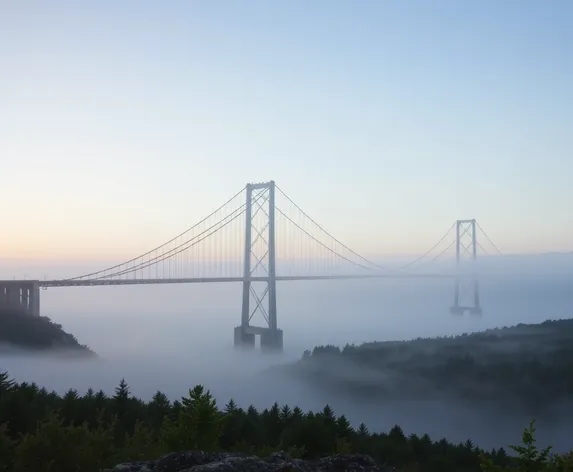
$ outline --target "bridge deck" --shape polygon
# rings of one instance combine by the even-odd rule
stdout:
[[[216,277],[208,278],[183,278],[161,279],[130,279],[116,280],[96,279],[74,280],[43,280],[34,281],[41,287],[63,287],[86,286],[131,285],[173,284],[204,283],[219,283],[240,282],[244,281],[242,277]],[[370,279],[397,278],[418,278],[451,279],[456,277],[451,274],[372,274],[370,275],[310,276],[276,276],[276,281],[330,280]],[[250,281],[267,281],[267,277],[252,277]]]

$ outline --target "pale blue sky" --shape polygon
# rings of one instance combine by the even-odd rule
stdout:
[[[306,211],[344,241],[365,254],[416,253],[429,248],[457,218],[476,218],[504,252],[573,250],[573,2],[569,1],[234,1],[99,1],[95,2],[0,0],[0,129],[2,256],[42,255],[81,256],[100,254],[131,255],[172,236],[218,206],[247,182],[274,179]]]

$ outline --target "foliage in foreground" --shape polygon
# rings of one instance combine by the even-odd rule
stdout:
[[[511,445],[510,449],[516,453],[516,456],[511,459],[505,467],[499,464],[495,464],[493,460],[485,454],[481,453],[481,467],[483,472],[503,472],[507,471],[524,472],[569,472],[573,471],[573,451],[566,454],[551,454],[551,447],[547,447],[541,450],[536,447],[534,420],[532,421],[527,429],[525,429],[522,436],[522,445]]]
[[[201,386],[195,386],[182,401],[170,402],[163,393],[157,392],[149,403],[132,396],[126,383],[122,379],[113,396],[91,390],[81,396],[73,389],[61,397],[34,384],[16,383],[4,372],[0,377],[0,471],[28,472],[67,471],[94,472],[121,462],[155,458],[167,452],[196,449],[208,451],[241,451],[263,456],[278,450],[286,451],[295,457],[311,459],[335,453],[362,453],[371,455],[376,461],[408,472],[427,471],[468,471],[499,472],[510,470],[529,472],[540,471],[567,471],[573,462],[569,456],[555,457],[535,449],[533,423],[524,435],[524,447],[516,449],[520,457],[516,459],[509,457],[503,448],[485,452],[469,441],[455,445],[444,439],[433,441],[427,434],[406,436],[399,426],[392,427],[388,433],[370,433],[364,423],[354,430],[344,416],[336,416],[328,405],[320,412],[304,412],[297,407],[275,405],[261,411],[252,406],[246,409],[239,408],[232,400],[220,411],[212,395]]]

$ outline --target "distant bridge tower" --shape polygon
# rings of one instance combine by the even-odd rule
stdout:
[[[234,329],[234,346],[251,348],[255,346],[255,336],[259,334],[261,349],[281,351],[283,347],[283,332],[277,327],[276,278],[275,254],[275,181],[246,185],[246,212],[243,285],[241,325]],[[257,312],[266,320],[266,327],[251,326],[251,320]]]
[[[457,220],[456,225],[456,276],[454,290],[454,303],[451,309],[451,313],[457,315],[462,315],[466,312],[475,315],[481,315],[482,311],[480,303],[479,286],[476,264],[477,254],[477,243],[476,222],[475,218],[470,220]]]

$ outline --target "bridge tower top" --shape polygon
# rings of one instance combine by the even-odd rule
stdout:
[[[477,258],[477,244],[476,223],[476,219],[468,219],[464,220],[456,220],[456,263],[458,266],[465,255],[470,254],[471,258],[474,262]]]

